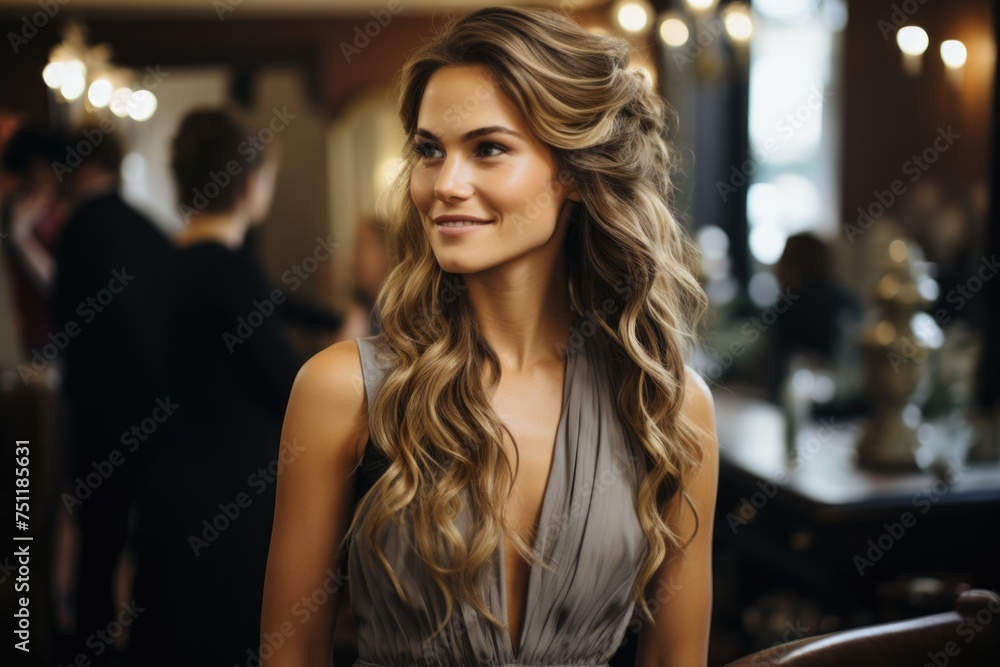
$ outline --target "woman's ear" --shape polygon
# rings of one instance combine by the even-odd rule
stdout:
[[[563,181],[567,199],[571,201],[579,203],[583,200],[578,187],[575,182],[571,181]]]
[[[579,190],[569,170],[563,167],[558,174],[557,179],[565,189],[567,195],[567,199],[578,203],[582,201],[582,197],[579,192]]]

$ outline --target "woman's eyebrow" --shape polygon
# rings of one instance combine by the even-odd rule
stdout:
[[[465,142],[478,137],[490,134],[497,133],[508,134],[523,139],[522,135],[514,130],[504,126],[498,125],[494,125],[468,131],[460,137],[460,141]],[[415,135],[440,143],[440,139],[434,134],[428,130],[421,128],[415,130]]]

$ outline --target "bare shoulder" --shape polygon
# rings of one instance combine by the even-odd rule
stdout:
[[[712,393],[707,383],[697,371],[689,365],[685,365],[685,395],[684,410],[689,412],[694,417],[714,417],[714,401]]]
[[[359,350],[356,340],[349,339],[334,344],[313,355],[300,369],[296,378],[296,383],[301,384],[312,391],[329,392],[344,400],[363,401],[365,394]]]
[[[713,395],[707,383],[695,369],[685,365],[685,383],[684,400],[682,411],[703,433],[703,446],[707,449],[714,449],[718,446],[715,437],[715,411]]]
[[[337,458],[348,455],[352,460],[359,459],[361,451],[356,445],[362,447],[367,436],[367,411],[365,387],[357,342],[352,338],[330,346],[312,356],[299,370],[294,381],[285,417],[285,428],[301,434],[313,442],[327,443],[336,450]]]

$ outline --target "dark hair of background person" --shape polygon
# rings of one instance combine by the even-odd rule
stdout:
[[[801,233],[790,236],[787,240],[784,251],[779,261],[780,270],[788,269],[794,274],[794,288],[801,288],[828,281],[831,277],[830,255],[829,250],[823,241],[811,233]]]
[[[0,164],[4,170],[18,177],[25,177],[34,161],[40,159],[50,163],[64,157],[65,149],[58,136],[33,125],[28,125],[20,128],[12,134],[3,151],[2,160]]]
[[[121,143],[114,133],[104,131],[97,124],[85,124],[71,133],[67,139],[67,146],[74,149],[82,144],[89,146],[90,150],[85,154],[81,151],[77,150],[81,157],[81,165],[92,163],[98,165],[102,170],[113,173],[118,175],[124,153]],[[65,154],[57,159],[62,160]]]
[[[247,143],[248,138],[254,134],[246,120],[236,111],[225,109],[198,109],[187,114],[183,119],[172,143],[171,169],[175,180],[179,204],[206,212],[228,212],[233,210],[246,189],[249,175],[263,164],[262,154],[267,152]],[[212,174],[228,177],[228,183],[219,187]],[[209,184],[217,186],[219,191],[212,197],[204,192]]]

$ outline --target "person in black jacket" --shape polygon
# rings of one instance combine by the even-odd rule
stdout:
[[[76,520],[80,532],[74,634],[65,647],[67,664],[83,653],[98,665],[112,653],[109,646],[99,653],[86,639],[117,621],[123,611],[113,598],[115,570],[129,533],[129,512],[138,493],[155,440],[155,425],[171,411],[164,387],[162,324],[163,277],[168,271],[172,247],[167,237],[147,218],[124,201],[118,193],[121,149],[114,136],[88,127],[71,138],[70,147],[89,146],[80,163],[61,174],[72,207],[57,242],[54,255],[56,268],[52,307],[56,329],[65,342],[55,361],[63,368],[62,388],[68,414],[69,486],[61,496],[63,508]]]
[[[137,521],[135,601],[144,609],[132,626],[125,664],[146,667],[161,665],[245,665],[258,651],[262,588],[273,516],[275,480],[285,461],[278,461],[281,424],[293,380],[304,360],[286,332],[291,290],[273,285],[244,241],[249,230],[263,220],[270,205],[277,168],[273,145],[252,153],[238,149],[253,132],[233,111],[206,109],[188,113],[173,140],[172,168],[182,210],[190,221],[176,239],[175,273],[168,303],[168,377],[171,399],[179,406],[149,478]],[[314,325],[340,326],[341,317],[318,309],[305,310]]]

